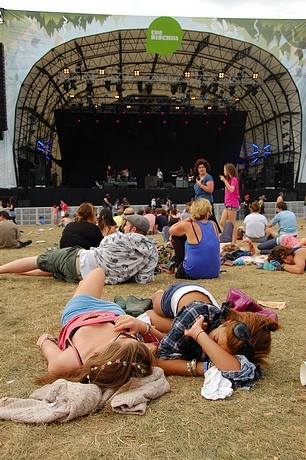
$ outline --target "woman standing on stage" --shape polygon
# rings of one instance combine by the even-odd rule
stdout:
[[[219,226],[214,212],[213,203],[214,181],[213,177],[209,174],[211,170],[211,167],[208,161],[202,158],[197,159],[194,165],[195,180],[194,189],[195,195],[195,199],[203,198],[208,200],[211,204],[212,208],[210,219],[215,222],[218,228],[219,233],[221,233],[221,230]]]
[[[222,213],[220,221],[220,225],[223,229],[226,221],[230,221],[233,225],[232,243],[236,244],[237,237],[237,233],[236,220],[237,212],[240,207],[239,184],[237,171],[234,165],[230,163],[224,164],[224,175],[220,175],[220,180],[224,183],[225,187],[225,195],[224,202],[225,208]]]

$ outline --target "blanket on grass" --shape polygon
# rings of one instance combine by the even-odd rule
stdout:
[[[155,367],[153,371],[152,375],[142,378],[135,378],[123,386],[117,391],[107,390],[103,392],[96,384],[85,384],[68,381],[64,379],[59,379],[51,384],[45,385],[32,393],[28,399],[14,398],[5,397],[0,399],[0,419],[16,421],[17,422],[41,424],[57,422],[66,422],[101,409],[108,403],[109,403],[115,413],[143,415],[146,410],[148,401],[157,398],[165,393],[170,391],[170,385],[166,379],[162,369]]]

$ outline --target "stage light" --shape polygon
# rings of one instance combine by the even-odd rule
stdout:
[[[178,89],[178,84],[174,83],[173,83],[171,85],[171,91],[172,95],[175,95]]]
[[[254,85],[253,84],[253,88],[251,94],[252,96],[256,96],[258,92],[258,86]]]
[[[121,83],[117,83],[116,86],[116,90],[119,95],[122,95],[122,93],[124,90]]]
[[[185,71],[184,74],[184,78],[190,78],[191,76],[191,72],[189,71]]]
[[[202,83],[201,88],[201,96],[204,97],[207,91],[207,85],[206,83]]]
[[[111,81],[107,80],[105,82],[105,87],[107,91],[111,91]]]
[[[289,136],[289,133],[283,133],[282,136],[283,139],[288,136]]]
[[[140,75],[140,71],[137,69],[134,70],[134,75],[135,77],[139,77]]]
[[[252,76],[253,81],[254,80],[257,80],[259,78],[259,74],[256,72],[254,72]]]
[[[70,88],[69,80],[65,80],[63,86],[65,92],[68,92]]]
[[[216,83],[212,83],[210,91],[213,95],[214,94],[217,92],[218,88],[218,83],[214,82]]]
[[[77,90],[76,81],[74,80],[70,80],[70,83],[71,89],[76,90]]]
[[[283,126],[291,122],[288,120],[284,120],[282,123]]]
[[[105,75],[105,69],[101,68],[98,70],[98,74],[101,75]]]
[[[146,83],[145,87],[146,89],[147,94],[150,95],[152,92],[153,87],[153,83]]]
[[[82,71],[81,66],[81,62],[78,62],[75,67],[75,72],[80,75],[81,75]]]
[[[85,90],[87,94],[92,94],[93,92],[93,82],[90,80],[89,79],[86,83],[86,88]]]
[[[184,93],[185,93],[187,88],[187,84],[188,83],[185,82],[181,83],[181,92]]]
[[[223,72],[219,72],[218,76],[219,80],[222,79],[226,78],[225,77],[225,73]]]
[[[143,89],[143,83],[142,81],[138,81],[137,84],[138,92],[141,93],[142,93]]]
[[[229,92],[230,96],[234,96],[235,92],[235,88],[236,89],[234,84],[230,84],[229,87]]]
[[[63,73],[66,75],[70,74],[70,70],[69,67],[65,67],[63,70]]]

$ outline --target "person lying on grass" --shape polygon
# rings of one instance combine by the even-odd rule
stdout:
[[[280,263],[285,271],[295,274],[301,274],[305,273],[306,267],[306,246],[300,246],[292,248],[287,246],[275,246],[272,250],[268,257],[268,261],[274,260]]]
[[[48,363],[48,374],[37,377],[36,382],[42,384],[51,383],[59,378],[65,378],[71,381],[86,383],[95,383],[102,389],[110,388],[116,390],[126,383],[132,377],[144,377],[152,374],[154,363],[154,356],[150,349],[151,343],[147,346],[143,343],[142,338],[139,334],[132,335],[125,330],[119,332],[114,330],[116,321],[121,315],[125,317],[125,312],[117,304],[101,299],[105,281],[105,275],[103,269],[97,268],[90,272],[84,280],[80,282],[73,296],[68,302],[64,308],[61,319],[61,329],[58,340],[47,333],[40,336],[37,343]]]
[[[211,364],[215,365],[221,371],[223,376],[231,380],[234,387],[243,386],[250,386],[261,376],[260,365],[268,365],[267,358],[271,350],[271,332],[278,330],[280,326],[277,322],[266,316],[248,312],[238,312],[232,309],[229,304],[223,304],[221,309],[211,293],[201,286],[196,284],[179,283],[170,287],[164,291],[160,290],[155,292],[152,297],[153,309],[146,312],[148,324],[144,325],[139,324],[139,319],[127,316],[120,316],[116,322],[115,329],[119,331],[124,330],[134,333],[147,331],[159,339],[162,331],[164,336],[159,343],[156,354],[156,365],[162,368],[166,375],[178,375],[193,376],[202,375]]]

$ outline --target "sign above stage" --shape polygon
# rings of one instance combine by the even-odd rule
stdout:
[[[170,17],[159,17],[152,22],[149,27],[147,33],[146,49],[147,53],[156,53],[160,55],[168,55],[173,53],[178,50],[181,44],[183,33],[180,24],[174,19]]]

